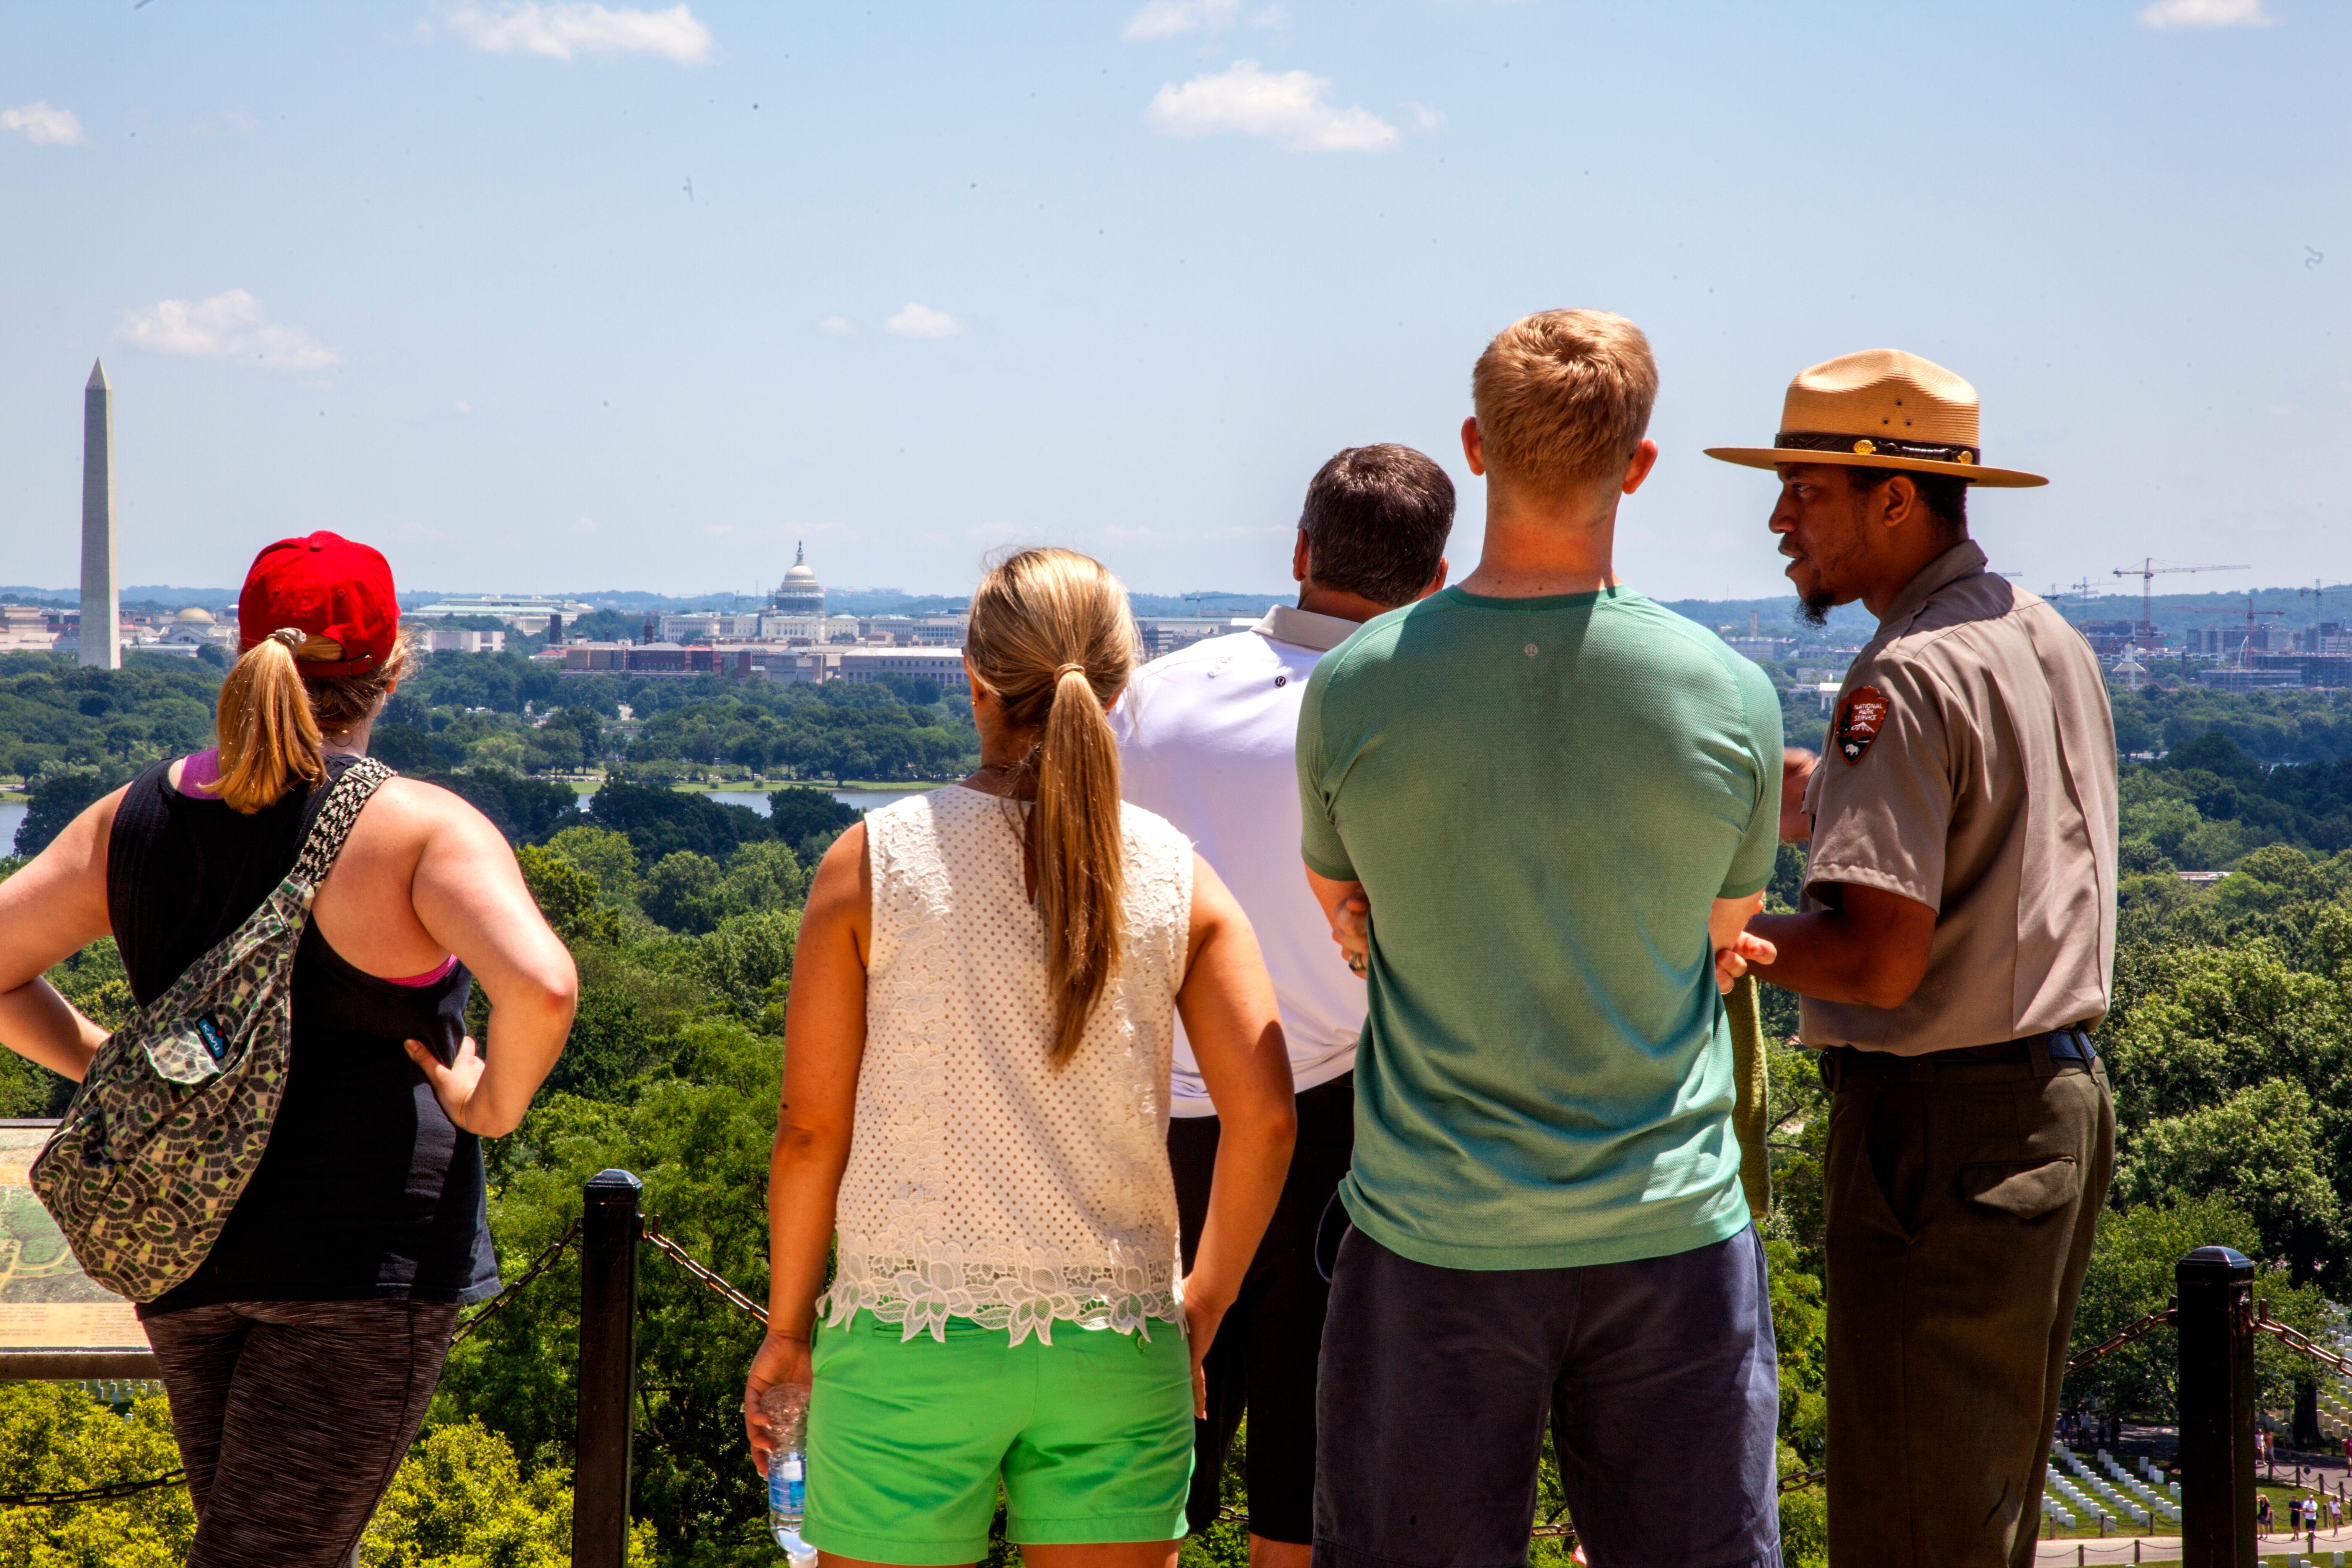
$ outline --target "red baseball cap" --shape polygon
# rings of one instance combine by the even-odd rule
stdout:
[[[281,540],[266,546],[256,557],[240,593],[238,610],[241,651],[250,649],[279,629],[295,628],[341,643],[345,658],[332,662],[300,661],[297,667],[306,679],[362,674],[379,667],[396,645],[400,616],[392,572],[384,555],[373,548],[321,530],[305,537]]]

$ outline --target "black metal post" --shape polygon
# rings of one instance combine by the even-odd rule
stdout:
[[[2255,1531],[2253,1364],[2252,1320],[2252,1264],[2233,1249],[2208,1245],[2189,1252],[2176,1265],[2179,1362],[2179,1453],[2182,1483],[2184,1568],[2252,1568],[2257,1563]]]
[[[629,1530],[635,1375],[637,1267],[642,1183],[629,1172],[607,1168],[585,1183],[581,1240],[581,1298],[575,1485],[572,1556],[572,1568],[624,1568]]]

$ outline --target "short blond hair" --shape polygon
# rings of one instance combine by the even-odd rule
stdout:
[[[1553,310],[1526,316],[1497,334],[1480,355],[1473,372],[1473,393],[1485,464],[1493,475],[1538,494],[1555,494],[1620,477],[1645,434],[1657,390],[1657,372],[1646,337],[1633,321],[1610,312],[1586,310]]]

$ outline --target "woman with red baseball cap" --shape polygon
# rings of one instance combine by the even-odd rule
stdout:
[[[487,819],[454,794],[394,777],[370,795],[317,893],[293,967],[291,1047],[283,1096],[264,1154],[204,1261],[184,1282],[137,1308],[161,1367],[199,1522],[189,1564],[342,1565],[422,1423],[461,1308],[498,1291],[478,1140],[513,1131],[567,1037],[577,984],[570,954],[542,920],[507,844]],[[88,809],[29,865],[0,885],[0,1045],[79,1081],[107,1036],[41,978],[47,968],[103,935],[117,941],[134,998],[143,1006],[247,920],[291,869],[331,784],[365,753],[372,722],[405,668],[393,577],[379,552],[323,531],[272,543],[256,558],[238,601],[242,654],[219,693],[215,749],[157,764]],[[467,998],[478,980],[493,1006],[487,1056],[464,1031]]]

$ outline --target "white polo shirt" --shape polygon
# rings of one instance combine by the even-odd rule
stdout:
[[[1367,1006],[1365,983],[1349,972],[1305,879],[1300,847],[1302,827],[1294,751],[1305,686],[1320,658],[1359,629],[1356,622],[1275,605],[1252,630],[1200,642],[1139,668],[1109,717],[1121,749],[1123,797],[1160,816],[1184,833],[1234,893],[1255,929],[1274,984],[1297,1089],[1305,1090],[1350,1071]],[[1175,1032],[1171,1114],[1182,1118],[1214,1114],[1180,1018]]]

